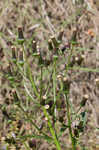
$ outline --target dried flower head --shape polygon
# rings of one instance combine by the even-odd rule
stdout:
[[[57,79],[60,80],[62,80],[62,76],[63,77],[60,73],[58,76],[57,74]]]
[[[45,109],[49,109],[50,106],[49,105],[45,105]]]
[[[63,83],[64,87],[63,90],[65,91],[69,91],[71,82],[69,79],[70,78],[64,77],[63,79]]]
[[[36,52],[37,48],[37,42],[34,40],[33,39],[32,46],[33,53]]]
[[[25,40],[24,41],[23,31],[22,27],[18,27],[18,44],[23,45],[23,44]]]
[[[44,100],[48,99],[47,98],[46,94],[45,96],[44,94],[42,98],[44,99],[42,100]]]
[[[19,48],[19,64],[23,66],[24,64],[23,51],[22,47],[20,50]]]
[[[18,38],[20,39],[24,39],[23,32],[23,31],[22,27],[18,27]]]
[[[58,47],[60,43],[56,38],[55,36],[51,36],[51,40],[53,44],[54,48],[58,48]]]
[[[95,81],[97,87],[99,87],[99,78],[96,78]]]
[[[12,58],[13,62],[16,62],[17,58],[16,60],[16,47],[14,46],[11,47],[12,51]]]
[[[52,51],[53,49],[53,44],[51,39],[49,39],[48,42],[48,47],[49,51]]]

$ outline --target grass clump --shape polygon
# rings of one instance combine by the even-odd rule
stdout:
[[[8,119],[8,124],[11,130],[10,137],[7,136],[5,140],[9,145],[13,145],[17,148],[20,147],[20,143],[24,145],[25,149],[31,149],[39,147],[40,139],[46,140],[51,146],[55,146],[57,150],[61,150],[63,145],[60,141],[65,131],[69,133],[71,141],[71,146],[73,150],[76,150],[77,146],[79,143],[79,137],[83,132],[86,125],[86,111],[82,111],[87,99],[85,95],[80,105],[78,111],[74,112],[73,105],[69,99],[70,87],[72,80],[68,76],[68,72],[71,66],[73,54],[75,54],[75,42],[71,42],[66,45],[62,48],[60,47],[61,41],[58,41],[55,35],[48,40],[47,53],[49,53],[49,59],[47,59],[47,55],[44,55],[41,48],[38,45],[38,41],[31,41],[30,46],[28,44],[26,38],[25,40],[21,26],[18,30],[18,38],[14,42],[11,47],[12,55],[9,60],[9,69],[7,69],[6,77],[7,77],[9,81],[9,85],[11,86],[11,95],[10,93],[11,100],[10,104],[12,104],[9,114],[7,111],[6,106],[1,106],[2,112]],[[63,69],[60,73],[60,64],[61,58],[64,62],[66,59],[66,63],[63,62]],[[68,55],[69,56],[65,57],[65,50]],[[76,62],[76,60],[73,60],[74,62],[73,66]],[[27,47],[29,46],[29,50]]]

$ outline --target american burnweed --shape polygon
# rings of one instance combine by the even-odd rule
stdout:
[[[62,148],[61,138],[64,132],[68,130],[69,135],[71,140],[71,146],[73,150],[76,150],[77,146],[79,143],[79,137],[83,132],[86,125],[86,111],[83,110],[87,101],[88,97],[84,96],[80,104],[79,108],[75,113],[72,109],[72,104],[69,97],[70,88],[72,81],[70,77],[69,79],[68,73],[72,62],[72,66],[77,63],[79,65],[84,60],[79,56],[72,61],[74,50],[75,43],[71,42],[64,45],[63,48],[60,47],[61,41],[59,41],[62,35],[58,39],[58,41],[56,36],[52,36],[48,39],[47,48],[47,53],[49,53],[49,59],[47,56],[43,56],[42,48],[38,45],[38,41],[32,40],[30,47],[31,51],[30,52],[30,56],[28,56],[27,41],[24,37],[22,27],[18,27],[18,37],[16,40],[17,45],[11,47],[12,51],[12,58],[9,63],[11,64],[11,73],[9,74],[9,78],[12,91],[13,101],[12,99],[13,104],[11,109],[15,111],[13,115],[13,119],[9,118],[10,122],[16,121],[18,128],[18,132],[13,130],[13,132],[15,135],[14,139],[14,143],[10,143],[8,144],[20,145],[19,141],[23,144],[26,149],[39,148],[40,140],[46,140],[51,146],[54,144],[57,150],[61,150]],[[60,71],[60,65],[61,59],[66,60],[63,71]],[[2,107],[2,112],[8,114],[9,116],[9,112]],[[68,53],[67,59],[65,57],[64,52]],[[31,127],[27,128],[27,123],[29,123]],[[19,118],[16,120],[16,114]],[[29,58],[31,55],[31,61]],[[13,139],[13,137],[10,138]]]

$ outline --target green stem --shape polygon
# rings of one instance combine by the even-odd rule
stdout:
[[[43,82],[42,84],[43,76],[43,66],[41,66],[41,72],[40,85],[40,103],[42,100],[42,94],[43,84],[42,86]]]
[[[56,146],[57,150],[61,150],[60,144],[57,138],[54,128],[52,127],[52,123],[51,122],[48,114],[45,108],[43,106],[43,111],[45,116],[46,116],[48,120],[48,124],[49,128],[54,140],[54,142]]]
[[[75,140],[73,136],[71,124],[71,119],[70,106],[68,97],[69,91],[66,91],[65,95],[66,97],[66,102],[67,112],[68,124],[69,130],[69,134],[71,139],[72,145],[72,149],[75,150],[76,150],[76,145]],[[71,62],[71,58],[73,54],[73,50],[74,50],[73,46],[71,43],[71,47],[70,51],[71,49],[70,54],[68,57],[68,59],[66,67],[66,74],[68,72],[70,63]]]
[[[66,98],[67,112],[68,123],[69,133],[71,139],[72,145],[72,149],[75,150],[76,150],[76,143],[75,143],[72,131],[71,123],[71,119],[70,106],[68,96],[68,94],[65,94]]]
[[[29,75],[29,79],[30,81],[35,94],[38,98],[39,100],[39,94],[36,87],[34,80],[32,76],[31,68],[30,67],[26,57],[25,52],[24,45],[23,47],[24,59],[26,63]]]
[[[53,88],[54,100],[54,116],[56,120],[56,60],[54,60],[53,69]]]
[[[30,149],[27,144],[28,143],[24,142],[24,147],[25,145],[26,150],[30,150]]]
[[[31,70],[28,64],[29,77],[29,78],[31,82],[31,84],[35,94],[38,98],[39,100],[39,94],[36,87],[34,80],[32,76]]]
[[[70,63],[71,62],[71,58],[73,54],[73,49],[74,51],[73,45],[71,45],[70,54],[68,57],[66,68],[66,73],[69,69]]]

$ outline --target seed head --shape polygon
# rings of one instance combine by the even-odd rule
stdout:
[[[49,109],[49,105],[45,105],[45,109]]]
[[[18,27],[18,38],[20,39],[24,39],[22,27]]]

